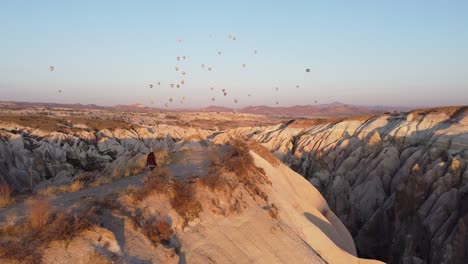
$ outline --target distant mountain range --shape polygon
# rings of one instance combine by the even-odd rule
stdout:
[[[238,109],[231,108],[220,106],[209,106],[204,108],[184,109],[172,109],[168,111],[177,112],[232,112],[276,116],[299,117],[306,117],[310,116],[317,117],[333,117],[357,115],[361,115],[380,114],[385,112],[402,111],[409,111],[413,108],[405,107],[377,106],[368,106],[350,105],[337,102],[329,104],[313,105],[300,105],[285,107],[274,107],[261,105],[259,106],[250,106]],[[0,101],[0,108],[7,109],[36,108],[55,108],[104,110],[130,112],[161,111],[166,109],[148,107],[141,104],[106,106],[101,106],[93,104],[84,105],[82,104],[65,104],[34,102],[26,102]]]

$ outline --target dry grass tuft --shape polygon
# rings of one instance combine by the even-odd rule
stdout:
[[[61,193],[75,192],[79,191],[85,187],[85,183],[82,181],[75,181],[68,185],[54,186],[50,186],[44,187],[38,190],[37,194],[41,196],[52,196],[56,194]]]
[[[133,213],[131,218],[135,228],[139,228],[144,235],[151,241],[154,246],[156,246],[161,243],[166,245],[170,243],[170,240],[174,233],[170,225],[167,221],[157,218],[153,216],[148,216],[144,214],[139,208]]]
[[[38,198],[38,199],[31,201],[29,205],[29,215],[27,219],[27,220],[31,227],[35,230],[40,230],[46,226],[51,218],[51,217],[53,213],[53,207],[49,200],[48,200],[44,198]]]
[[[269,183],[268,179],[265,175],[265,171],[261,168],[255,166],[253,157],[250,154],[249,146],[245,141],[238,139],[232,139],[229,144],[229,149],[223,156],[216,152],[209,156],[211,160],[211,164],[208,176],[201,179],[201,182],[212,190],[217,190],[232,191],[241,183],[251,195],[260,197],[266,201],[268,201],[268,195],[260,189],[259,184]],[[230,173],[232,173],[236,176],[233,179],[224,177]]]
[[[0,184],[0,207],[3,207],[12,204],[14,201],[12,197],[13,189],[10,185],[6,184]]]
[[[174,196],[170,200],[170,204],[174,209],[184,220],[184,227],[191,221],[199,217],[200,212],[202,212],[202,207],[200,203],[195,198],[195,189],[194,185],[189,183],[183,182],[175,182],[173,186]]]
[[[269,206],[268,211],[268,213],[270,217],[276,220],[278,219],[278,209],[274,203],[273,203]]]

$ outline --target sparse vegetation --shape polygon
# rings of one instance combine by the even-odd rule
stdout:
[[[49,200],[48,200],[44,198],[37,198],[39,199],[32,200],[29,205],[29,215],[27,221],[30,225],[32,229],[36,230],[40,230],[41,229],[48,224],[53,212],[53,207]]]
[[[248,142],[250,149],[267,161],[272,165],[272,166],[277,167],[280,165],[280,162],[278,158],[274,155],[267,149],[255,141],[253,140],[249,140]]]
[[[12,197],[13,189],[10,185],[6,184],[0,184],[0,207],[3,207],[12,204],[14,200],[13,199]]]
[[[68,185],[51,186],[47,186],[42,188],[37,191],[37,194],[43,196],[51,196],[60,193],[75,192],[79,191],[83,188],[85,187],[85,183],[81,181],[75,181]]]
[[[135,228],[139,228],[143,234],[148,237],[148,239],[152,242],[154,246],[156,246],[161,243],[167,245],[170,241],[171,238],[174,233],[170,225],[167,221],[160,219],[154,216],[148,216],[144,214],[140,209],[136,209],[131,218]]]
[[[16,260],[22,263],[41,263],[42,253],[43,249],[53,241],[63,241],[70,242],[72,239],[83,231],[90,228],[94,225],[94,212],[91,207],[85,207],[76,213],[68,212],[64,212],[52,213],[51,205],[45,200],[39,200],[31,204],[29,216],[25,222],[12,226],[5,226],[0,229],[0,258]]]
[[[200,181],[212,190],[225,190],[229,188],[231,191],[237,187],[240,183],[249,191],[251,195],[256,195],[267,201],[268,197],[266,193],[262,191],[258,184],[268,183],[269,181],[265,175],[265,171],[261,168],[255,166],[253,158],[249,152],[249,146],[245,141],[238,139],[232,139],[229,144],[229,150],[221,156],[220,153],[213,153],[210,157],[212,163],[208,175]],[[236,176],[233,179],[226,177],[230,172]]]
[[[141,200],[148,196],[149,194],[154,193],[166,193],[172,190],[173,182],[172,177],[167,169],[160,168],[155,170],[148,175],[142,180],[142,184],[141,188],[136,189],[133,193],[133,195],[137,200]]]
[[[186,225],[191,221],[197,218],[202,211],[202,207],[199,201],[195,200],[195,190],[194,185],[187,182],[175,182],[173,186],[174,194],[170,201],[171,205],[174,209],[184,220],[184,225]]]

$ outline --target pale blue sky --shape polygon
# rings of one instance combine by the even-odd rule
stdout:
[[[184,105],[173,103],[172,107],[197,107],[215,104],[236,107],[251,105],[275,105],[276,100],[283,106],[302,104],[326,103],[337,101],[353,104],[375,105],[430,106],[468,104],[468,1],[206,1],[0,1],[0,100],[37,101],[110,105],[138,103],[149,105],[152,99],[158,107],[170,98],[179,101],[184,95],[187,99]],[[182,78],[186,84],[179,89],[168,87]],[[185,69],[188,75],[182,76],[174,70],[175,65]],[[176,62],[176,56],[189,56],[185,62]],[[201,64],[212,65],[213,72],[201,68]],[[236,35],[237,41],[229,40],[228,34]],[[221,92],[224,87],[229,95],[224,97]],[[56,66],[52,73],[47,69],[50,65]],[[240,101],[236,106],[233,101],[235,97]],[[311,72],[307,74],[305,68],[310,68]]]

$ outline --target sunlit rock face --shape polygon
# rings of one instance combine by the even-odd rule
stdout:
[[[227,134],[252,138],[271,150],[287,164],[305,177],[320,190],[330,205],[331,209],[336,213],[353,235],[359,253],[364,257],[375,258],[394,263],[468,263],[468,172],[467,168],[468,152],[468,111],[466,107],[420,110],[406,114],[381,116],[364,118],[350,118],[333,122],[319,122],[315,124],[302,124],[297,121],[288,124],[265,128],[242,128],[230,130]],[[219,135],[220,140],[228,136]]]

